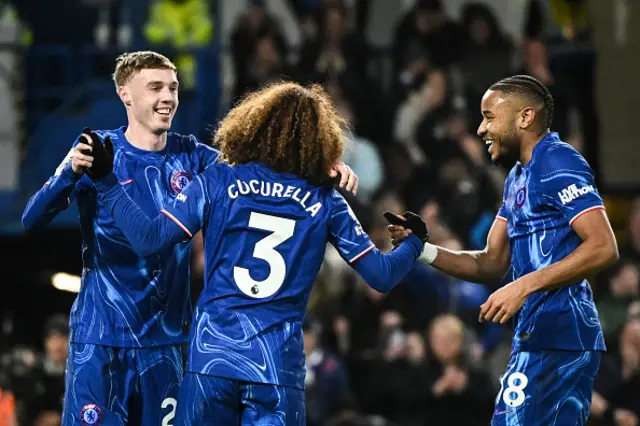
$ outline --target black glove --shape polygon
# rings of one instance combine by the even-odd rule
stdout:
[[[412,231],[412,233],[425,243],[429,241],[429,234],[427,226],[422,217],[410,211],[406,211],[402,216],[406,219],[402,219],[390,212],[385,212],[384,217],[392,224],[401,226]]]
[[[112,142],[109,136],[106,137],[103,143],[97,134],[86,127],[82,132],[90,135],[91,139],[89,143],[92,147],[92,152],[88,154],[93,156],[94,159],[91,168],[86,169],[86,172],[93,181],[103,178],[113,170],[113,163],[114,159],[113,146]]]

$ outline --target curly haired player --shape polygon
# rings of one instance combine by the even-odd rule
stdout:
[[[415,233],[389,255],[382,254],[375,248],[345,200],[331,185],[330,171],[339,159],[344,149],[343,123],[323,90],[317,86],[306,88],[294,83],[278,83],[251,94],[232,110],[222,122],[214,138],[225,162],[211,167],[195,178],[171,204],[152,220],[132,202],[111,170],[112,155],[98,140],[94,145],[96,185],[119,226],[140,255],[147,256],[191,237],[199,230],[203,229],[206,263],[205,288],[197,304],[189,346],[187,373],[181,389],[176,420],[178,425],[239,424],[305,425],[304,386],[305,374],[302,327],[308,296],[322,263],[327,242],[333,243],[344,259],[375,289],[388,292],[414,265],[428,237],[425,223],[413,221]]]

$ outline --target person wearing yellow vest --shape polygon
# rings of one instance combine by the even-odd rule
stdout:
[[[213,22],[206,0],[156,0],[150,7],[149,19],[144,29],[144,34],[147,41],[153,45],[164,45],[177,49],[179,52],[174,62],[180,71],[183,88],[192,89],[195,85],[196,61],[192,52],[187,50],[207,46],[213,39]]]

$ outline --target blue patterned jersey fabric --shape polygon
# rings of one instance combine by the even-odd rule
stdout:
[[[162,212],[173,219],[189,236],[202,227],[206,256],[205,287],[197,304],[190,338],[187,370],[191,372],[247,381],[303,388],[305,375],[302,324],[310,291],[321,266],[327,242],[332,243],[346,261],[352,263],[375,248],[343,197],[331,187],[318,187],[292,174],[275,172],[257,163],[249,163],[232,167],[222,164],[213,166],[194,180],[176,200],[175,206],[169,206]]]
[[[83,268],[81,289],[71,311],[70,322],[72,342],[110,346],[141,348],[183,343],[187,340],[188,332],[185,328],[190,322],[192,315],[189,290],[190,280],[189,272],[191,242],[188,240],[158,254],[144,258],[138,256],[115,223],[104,203],[99,199],[93,181],[84,174],[79,180],[71,168],[69,155],[45,185],[29,202],[23,216],[23,222],[33,224],[50,220],[55,214],[75,200],[78,204],[83,241],[82,252]],[[161,151],[144,151],[133,146],[126,140],[124,127],[115,130],[97,131],[101,139],[109,135],[114,145],[114,169],[124,189],[148,215],[153,215],[176,198],[193,177],[202,172],[218,159],[218,151],[198,142],[195,137],[168,133],[166,148]]]
[[[574,251],[583,242],[572,227],[573,222],[586,212],[605,208],[596,186],[592,170],[584,159],[574,148],[560,140],[557,133],[552,132],[546,136],[534,147],[531,160],[527,165],[517,163],[510,172],[505,183],[503,202],[497,218],[506,221],[510,245],[513,280],[559,261]],[[606,350],[600,323],[593,299],[591,287],[585,279],[557,289],[538,292],[529,296],[519,313],[514,317],[515,329],[512,350],[516,352],[540,350]]]

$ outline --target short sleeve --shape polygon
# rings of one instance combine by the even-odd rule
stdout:
[[[545,154],[540,180],[542,195],[547,205],[560,211],[571,225],[579,216],[590,211],[604,208],[604,204],[595,183],[594,175],[592,170],[586,161],[579,153],[569,146],[549,149]]]
[[[171,205],[160,211],[174,222],[191,238],[204,226],[205,219],[210,203],[207,187],[211,173],[196,176],[175,199]]]
[[[502,202],[500,207],[496,215],[496,219],[506,222],[508,221],[507,214],[506,204],[508,193],[508,189],[510,184],[509,182],[511,174],[512,173],[510,173],[505,181],[503,192]]]
[[[506,216],[507,214],[505,204],[505,202],[504,199],[496,215],[496,219],[499,220],[506,222],[508,221]]]
[[[333,189],[331,214],[330,221],[330,235],[329,240],[336,249],[343,259],[349,263],[353,263],[375,247],[365,232],[356,216],[347,202],[341,194]]]

